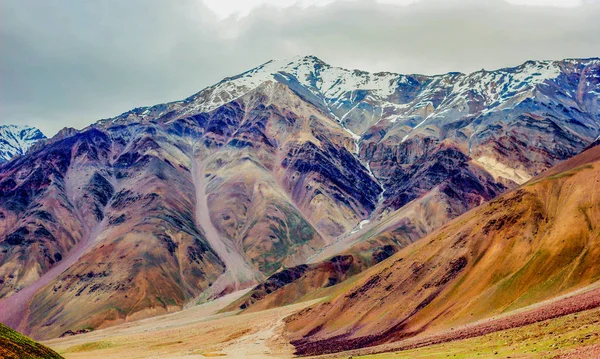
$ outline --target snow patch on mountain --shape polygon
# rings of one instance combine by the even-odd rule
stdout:
[[[29,148],[41,139],[45,139],[46,137],[40,130],[34,127],[25,125],[0,125],[0,164],[7,162],[15,156],[25,154]]]

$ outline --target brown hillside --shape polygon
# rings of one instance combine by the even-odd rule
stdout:
[[[306,354],[337,351],[391,342],[423,333],[433,333],[533,304],[590,284],[600,279],[600,245],[600,147],[594,147],[560,165],[543,176],[534,179],[520,188],[467,213],[421,240],[405,248],[391,258],[367,271],[355,285],[330,301],[308,309],[288,319],[287,329],[299,353]]]

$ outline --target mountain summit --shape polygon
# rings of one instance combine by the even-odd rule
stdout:
[[[40,130],[34,127],[22,125],[0,125],[0,164],[8,161],[15,156],[25,154],[29,148],[38,141],[47,138]]]
[[[97,122],[82,130],[68,130],[0,167],[0,321],[43,339],[89,327],[94,328],[181,309],[187,303],[213,298],[254,285],[283,268],[320,262],[351,248],[360,253],[380,253],[380,248],[402,248],[463,213],[524,182],[589,146],[600,134],[600,59],[528,62],[518,67],[468,74],[452,73],[436,76],[371,73],[333,67],[311,56],[282,61],[271,61],[242,74],[224,80],[181,101],[140,108]]]

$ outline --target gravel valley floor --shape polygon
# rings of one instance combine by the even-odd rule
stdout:
[[[190,359],[212,357],[243,358],[292,358],[293,347],[281,338],[284,317],[311,304],[310,302],[254,313],[239,315],[232,313],[217,314],[219,309],[245,292],[234,293],[219,300],[195,307],[179,312],[129,323],[84,334],[47,341],[46,344],[68,359],[116,358],[121,359],[146,358],[186,358]]]

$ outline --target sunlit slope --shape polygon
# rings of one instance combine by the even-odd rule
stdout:
[[[562,171],[534,179],[520,188],[465,214],[425,238],[402,250],[390,259],[372,268],[350,289],[330,301],[304,311],[290,318],[287,327],[299,353],[330,352],[393,341],[423,333],[452,327],[535,303],[592,283],[600,278],[600,147],[596,146],[561,164]]]

